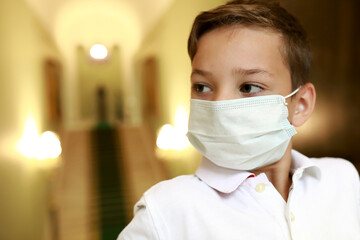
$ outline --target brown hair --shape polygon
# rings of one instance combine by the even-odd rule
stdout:
[[[281,34],[284,44],[284,48],[280,49],[291,75],[292,85],[293,89],[298,87],[309,81],[309,77],[312,60],[312,56],[305,31],[295,17],[289,13],[276,2],[261,0],[235,0],[208,11],[201,12],[196,18],[193,24],[188,41],[188,52],[192,61],[197,51],[199,39],[206,33],[218,28],[236,25],[242,25],[248,27],[258,27],[270,29]]]

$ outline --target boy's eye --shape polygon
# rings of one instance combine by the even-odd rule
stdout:
[[[257,93],[263,89],[262,87],[256,85],[250,84],[244,84],[240,86],[240,92],[248,94],[253,94]]]
[[[207,86],[203,84],[194,84],[193,86],[194,90],[198,93],[205,93],[210,91],[211,89]]]

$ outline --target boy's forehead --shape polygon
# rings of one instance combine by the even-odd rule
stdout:
[[[206,50],[213,50],[209,48],[216,48],[227,47],[223,45],[228,45],[232,42],[237,42],[239,46],[244,43],[247,45],[243,47],[243,51],[247,50],[246,48],[252,49],[255,51],[253,42],[262,42],[255,47],[261,49],[271,50],[276,52],[280,54],[283,59],[285,65],[287,65],[285,50],[284,41],[282,34],[271,29],[267,28],[253,26],[235,25],[231,26],[227,26],[214,29],[206,33],[199,39],[197,51],[195,57],[200,50],[205,50],[201,48],[206,48]],[[236,49],[236,44],[231,47]],[[207,53],[203,51],[202,54]],[[269,44],[270,41],[273,44]]]
[[[265,57],[271,53],[273,56],[277,55],[283,57],[283,39],[281,34],[272,30],[267,28],[243,26],[244,25],[232,25],[234,26],[229,26],[217,28],[206,33],[199,39],[197,51],[192,62],[196,62],[197,55],[203,55],[208,56],[214,54],[218,54],[220,57],[226,54],[231,54],[235,52],[241,57],[241,54],[247,54],[254,53],[252,55],[258,54],[259,56],[263,55]]]

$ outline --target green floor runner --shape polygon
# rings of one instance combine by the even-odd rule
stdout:
[[[124,171],[121,161],[122,154],[120,145],[116,130],[109,127],[101,126],[94,130],[92,135],[94,154],[93,158],[94,160],[94,172],[96,176],[99,208],[99,225],[101,234],[100,239],[105,240],[115,240],[118,235],[128,222],[126,214],[126,199],[125,184],[123,175]]]

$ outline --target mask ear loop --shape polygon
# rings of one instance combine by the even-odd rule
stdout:
[[[301,88],[301,86],[299,87],[291,93],[288,95],[284,97],[283,96],[284,103],[287,107],[288,103],[286,101],[286,99],[296,94]]]

